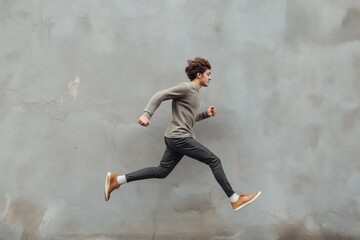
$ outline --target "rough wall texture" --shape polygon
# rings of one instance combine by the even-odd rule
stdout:
[[[0,0],[0,239],[283,239],[360,239],[360,147],[360,0],[317,0],[313,1],[237,0],[170,1],[122,0],[92,1]],[[260,199],[250,207],[234,214],[225,195],[215,181],[208,167],[188,158],[184,159],[166,179],[130,183],[114,194],[110,202],[105,203],[103,196],[103,180],[108,170],[124,173],[144,167],[157,165],[164,149],[163,134],[170,117],[170,103],[163,103],[154,116],[150,128],[143,128],[135,124],[150,97],[157,91],[187,80],[183,71],[187,60],[202,55],[212,63],[213,79],[209,88],[201,90],[203,110],[212,103],[218,107],[218,117],[196,124],[197,138],[221,157],[231,185],[239,192],[264,191]]]

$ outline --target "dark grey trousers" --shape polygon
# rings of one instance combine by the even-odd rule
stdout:
[[[185,155],[192,158],[209,165],[212,171],[215,178],[222,188],[227,196],[230,197],[234,192],[229,183],[224,172],[220,159],[208,149],[193,138],[165,138],[166,149],[160,162],[160,165],[156,167],[150,167],[141,169],[132,173],[126,174],[127,182],[153,178],[164,178],[168,176],[171,171],[172,171],[182,158]]]

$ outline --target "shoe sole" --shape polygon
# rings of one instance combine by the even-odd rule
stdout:
[[[260,196],[261,192],[260,190],[255,196],[254,198],[242,205],[233,210],[235,212],[252,203],[253,202]]]
[[[109,171],[106,176],[105,185],[104,193],[105,201],[108,201],[109,199],[109,190],[110,180],[111,174]]]

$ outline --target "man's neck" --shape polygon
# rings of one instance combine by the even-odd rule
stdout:
[[[195,86],[195,89],[196,87],[199,91],[201,87],[202,87],[200,83],[199,79],[195,79],[190,82]]]

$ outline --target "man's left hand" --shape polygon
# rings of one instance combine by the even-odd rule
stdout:
[[[207,111],[208,115],[214,117],[215,117],[216,113],[216,109],[215,106],[210,106]]]

